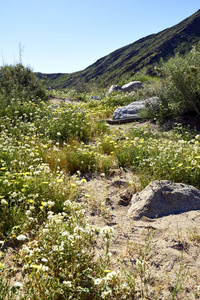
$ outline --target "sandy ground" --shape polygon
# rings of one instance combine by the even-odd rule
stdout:
[[[89,195],[88,202],[88,215],[90,219],[90,223],[95,226],[102,227],[106,225],[114,227],[114,233],[110,247],[112,264],[113,269],[120,268],[120,263],[118,262],[119,258],[129,270],[134,273],[137,268],[136,263],[138,258],[141,258],[141,254],[146,252],[145,259],[145,277],[148,289],[146,293],[148,299],[172,299],[172,293],[174,289],[182,284],[182,291],[176,299],[200,299],[200,293],[197,286],[200,286],[200,211],[192,211],[176,215],[171,215],[153,220],[145,218],[138,221],[133,220],[128,217],[128,210],[131,204],[129,199],[125,201],[122,198],[135,192],[140,188],[137,181],[137,177],[130,172],[121,170],[117,172],[112,176],[106,179],[99,176],[94,177],[88,180],[83,187],[83,191]],[[97,240],[97,253],[101,251],[101,242]],[[139,277],[136,281],[140,284]]]

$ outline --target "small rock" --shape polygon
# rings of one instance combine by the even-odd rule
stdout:
[[[113,181],[111,185],[115,187],[127,186],[127,182],[122,180],[116,180],[114,181]]]
[[[132,195],[132,191],[128,188],[126,189],[121,193],[120,194],[120,198],[121,198],[118,202],[119,205],[128,206],[130,204]]]
[[[109,89],[108,94],[112,93],[113,92],[121,91],[122,90],[120,86],[116,85],[112,85]]]
[[[106,199],[106,205],[108,205],[112,206],[113,202],[108,196]]]
[[[130,92],[135,89],[142,88],[143,86],[142,82],[138,81],[133,81],[128,83],[124,85],[123,85],[121,89],[122,89],[122,91],[126,92]]]

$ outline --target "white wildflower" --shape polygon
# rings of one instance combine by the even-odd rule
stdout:
[[[20,241],[24,241],[28,238],[24,235],[19,235],[18,237],[17,235],[17,240]]]
[[[4,199],[2,199],[1,202],[2,205],[8,205],[8,202]]]
[[[68,287],[72,287],[72,285],[71,281],[63,281],[63,284]]]
[[[41,261],[43,262],[47,262],[49,261],[45,258],[42,258]]]
[[[101,297],[104,299],[108,298],[107,297],[107,296],[112,295],[112,291],[113,290],[109,289],[107,290],[103,292],[102,291]]]
[[[100,278],[98,278],[94,280],[94,284],[96,285],[100,285],[101,284],[103,280]]]
[[[200,140],[200,135],[196,135],[195,138],[196,140]]]
[[[113,271],[111,272],[106,275],[106,279],[108,280],[112,280],[112,279],[120,276],[121,275],[120,271]]]
[[[48,207],[51,207],[55,205],[55,202],[51,201],[48,201],[47,204]]]
[[[62,234],[62,236],[68,236],[69,234],[69,232],[68,231],[64,231]]]
[[[12,286],[15,288],[19,288],[23,286],[20,282],[14,282],[16,283]]]
[[[109,226],[106,226],[101,229],[101,233],[108,234],[113,234],[114,232],[114,228]]]
[[[14,192],[10,195],[14,198],[17,197],[18,194],[15,192]]]
[[[64,202],[64,206],[71,206],[72,204],[73,203],[69,200],[67,200]]]
[[[58,251],[58,246],[56,245],[54,246],[52,246],[52,250],[54,251]]]

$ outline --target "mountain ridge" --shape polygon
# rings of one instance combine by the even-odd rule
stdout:
[[[179,23],[173,26],[156,33],[143,37],[132,43],[115,50],[109,54],[101,58],[83,70],[73,73],[63,73],[46,74],[38,73],[38,77],[46,76],[47,85],[56,88],[76,87],[77,85],[97,82],[101,86],[106,86],[121,79],[124,75],[127,78],[131,78],[134,74],[142,69],[146,68],[147,73],[152,74],[154,73],[154,65],[158,63],[162,59],[166,60],[177,53],[183,54],[189,50],[200,41],[200,9],[195,13]]]

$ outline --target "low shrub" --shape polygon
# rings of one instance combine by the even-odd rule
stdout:
[[[76,139],[80,141],[86,141],[89,139],[90,135],[90,131],[91,129],[89,121],[88,123],[87,111],[83,110],[78,107],[68,107],[58,110],[53,110],[52,113],[52,117],[48,119],[49,123],[50,124],[46,124],[46,119],[45,124],[41,123],[41,125],[45,131],[46,125],[48,128],[47,134],[50,139],[56,142],[58,142],[62,144],[64,141],[68,141],[70,139]]]
[[[177,55],[169,60],[163,65],[162,72],[165,77],[165,83],[167,87],[167,91],[166,95],[172,104],[173,103],[178,113],[194,111],[200,116],[200,84],[199,80],[200,72],[200,51],[195,46],[191,51],[184,56]]]
[[[162,89],[159,95],[160,101],[153,105],[149,106],[143,114],[144,115],[149,118],[155,118],[162,122],[168,119],[178,115],[186,113],[195,112],[199,117],[200,113],[200,83],[199,79],[200,73],[200,55],[199,46],[191,48],[193,49],[184,55],[176,54],[176,56],[161,64],[161,67],[157,67],[155,68],[157,72],[162,78]]]

